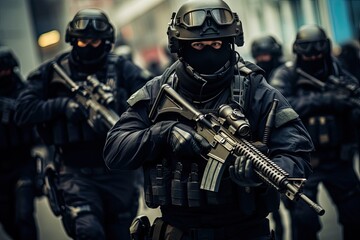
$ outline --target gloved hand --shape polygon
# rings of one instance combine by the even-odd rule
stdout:
[[[173,152],[182,156],[194,156],[199,155],[203,153],[207,153],[211,149],[211,145],[207,141],[207,140],[200,135],[193,129],[191,127],[181,123],[178,123],[172,127],[169,137],[168,142],[172,148]]]
[[[85,119],[87,119],[86,118],[82,110],[80,105],[74,101],[73,100],[69,100],[66,106],[65,113],[66,116],[68,120],[69,120],[76,123],[77,122],[79,122]]]
[[[233,181],[240,186],[247,187],[255,187],[261,185],[261,181],[260,180],[254,171],[252,161],[247,158],[244,156],[240,156],[238,157],[237,157],[233,165],[230,166],[229,169],[230,176]]]
[[[352,106],[351,102],[349,101],[349,97],[347,94],[336,91],[328,91],[324,93],[323,92],[322,97],[323,99],[325,104],[332,108],[336,109],[337,110],[343,110],[344,108],[348,108]]]

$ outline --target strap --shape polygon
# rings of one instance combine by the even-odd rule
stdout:
[[[247,111],[249,102],[253,97],[258,86],[262,78],[258,76],[263,74],[265,72],[261,68],[257,66],[257,65],[247,61],[243,62],[239,61],[239,67],[240,75],[236,75],[233,84],[232,98],[239,105],[241,109],[245,112]]]
[[[118,56],[116,55],[109,54],[109,55],[106,72],[106,84],[110,86],[114,86],[119,87],[121,86],[116,86],[117,81],[118,79],[118,77],[116,73],[116,63],[118,59]]]
[[[178,59],[177,61],[173,63],[170,67],[165,70],[161,77],[161,85],[166,83],[170,83],[170,85],[175,89],[176,83],[177,82],[173,81],[175,74],[174,74],[177,67],[180,63],[180,62]]]

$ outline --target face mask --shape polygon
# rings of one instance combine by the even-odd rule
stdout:
[[[92,63],[97,61],[103,57],[105,53],[105,44],[103,43],[97,47],[94,47],[90,45],[90,44],[84,47],[82,47],[74,46],[74,50],[78,59],[83,63]]]
[[[317,60],[306,61],[302,60],[299,65],[301,68],[301,69],[315,77],[321,80],[324,80],[328,75],[328,69],[325,58],[315,59]]]
[[[6,76],[2,76],[0,79],[0,92],[1,94],[6,93],[12,88],[15,83],[15,82],[12,75],[8,75]]]
[[[229,44],[223,44],[220,49],[215,49],[210,46],[206,46],[201,50],[197,50],[188,45],[184,49],[183,56],[184,60],[197,72],[201,74],[210,74],[214,73],[224,66],[230,59],[232,52]]]
[[[308,72],[309,73],[315,73],[323,69],[324,67],[324,63],[325,63],[323,58],[320,59],[319,59],[308,61],[304,61],[303,68],[305,68]]]

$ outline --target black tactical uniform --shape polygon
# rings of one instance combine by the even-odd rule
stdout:
[[[15,101],[19,93],[25,86],[18,72],[19,65],[11,50],[7,47],[1,45],[0,50],[0,150],[1,154],[0,161],[0,223],[12,239],[37,239],[37,228],[34,216],[34,199],[36,194],[35,183],[36,168],[35,161],[31,155],[31,150],[37,142],[37,140],[34,128],[28,127],[20,127],[16,126],[13,119],[15,110]]]
[[[109,52],[114,41],[114,29],[103,12],[97,9],[85,9],[78,12],[68,26],[66,34],[66,42],[70,42],[73,47],[71,52],[65,53],[53,60],[43,64],[28,76],[29,86],[20,96],[16,121],[20,124],[37,124],[40,133],[46,143],[54,145],[56,149],[59,166],[60,180],[59,189],[64,197],[67,213],[62,219],[65,229],[70,236],[77,239],[130,239],[128,228],[137,211],[139,192],[138,188],[139,170],[114,172],[109,172],[104,164],[102,153],[107,131],[102,122],[95,122],[95,127],[91,129],[78,105],[72,98],[72,94],[54,70],[51,63],[56,62],[72,79],[75,83],[86,88],[91,85],[86,76],[95,75],[99,81],[110,87],[115,98],[115,103],[112,107],[119,115],[126,109],[126,99],[143,85],[151,76],[130,61]]]
[[[343,226],[344,239],[352,239],[358,233],[357,229],[360,223],[360,189],[359,180],[353,169],[353,157],[356,146],[354,142],[356,130],[353,121],[353,109],[346,95],[337,89],[324,91],[308,79],[307,73],[324,83],[330,82],[329,75],[341,78],[343,82],[357,87],[357,81],[341,69],[336,61],[331,55],[331,43],[323,29],[315,25],[306,25],[299,29],[293,48],[296,58],[295,62],[289,62],[277,69],[269,83],[279,89],[301,117],[311,136],[316,150],[312,157],[311,161],[314,171],[305,184],[304,193],[314,200],[317,198],[318,186],[320,182],[324,184],[338,210],[339,221]],[[293,239],[316,239],[321,227],[318,216],[309,210],[299,202],[291,212],[293,220]],[[305,76],[300,70],[305,71]]]
[[[264,133],[265,120],[271,104],[274,98],[280,99],[276,114],[276,123],[268,146],[270,158],[293,176],[306,177],[310,173],[309,156],[312,146],[310,138],[300,120],[279,92],[269,86],[261,74],[256,73],[258,68],[250,62],[247,77],[240,77],[243,61],[236,57],[234,45],[243,46],[243,34],[240,20],[224,1],[190,1],[181,6],[176,15],[174,14],[168,29],[169,48],[181,58],[161,76],[150,81],[127,101],[132,105],[122,116],[118,122],[109,132],[104,150],[104,156],[107,166],[112,169],[133,169],[143,165],[145,172],[145,189],[147,206],[154,208],[160,206],[162,214],[162,219],[156,219],[153,228],[152,239],[270,239],[269,223],[266,217],[272,211],[279,207],[279,195],[275,190],[257,182],[255,178],[246,178],[239,173],[231,170],[239,179],[240,186],[233,182],[228,170],[225,171],[218,192],[200,190],[199,184],[207,162],[198,153],[209,148],[207,141],[195,133],[188,121],[171,114],[154,123],[149,119],[149,112],[163,83],[169,83],[179,94],[204,113],[216,112],[220,105],[226,103],[243,110],[251,125],[251,140],[261,140]],[[250,93],[241,96],[232,94],[245,82],[252,85],[244,91]],[[208,45],[202,42],[195,45],[203,50],[199,51],[190,46],[194,41],[209,41]]]
[[[273,36],[269,35],[260,37],[254,39],[251,45],[251,53],[253,58],[255,59],[255,63],[265,71],[264,77],[268,80],[271,75],[272,71],[284,63],[283,58],[282,47],[276,40]]]

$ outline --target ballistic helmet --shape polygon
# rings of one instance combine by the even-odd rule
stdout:
[[[84,9],[79,11],[74,17],[72,21],[68,24],[66,32],[65,41],[69,42],[73,45],[78,38],[86,38],[107,40],[111,43],[114,43],[114,28],[110,22],[109,22],[108,18],[104,12],[98,9],[90,8],[88,9]]]
[[[324,30],[320,27],[316,25],[303,25],[299,30],[296,36],[296,39],[293,45],[293,52],[298,55],[302,55],[309,56],[323,54],[328,56],[331,52],[331,44]]]
[[[278,57],[282,56],[282,48],[281,46],[276,40],[273,36],[267,35],[269,36],[264,36],[257,38],[252,42],[251,49],[252,57],[255,58],[260,55],[265,54],[269,54],[274,57]]]
[[[180,49],[179,41],[183,40],[194,41],[201,41],[209,39],[228,38],[232,38],[234,43],[238,46],[243,46],[244,42],[242,24],[238,17],[237,13],[233,12],[225,2],[221,0],[190,0],[182,5],[179,9],[177,13],[173,13],[167,30],[168,40],[168,47],[171,53],[178,53]]]

